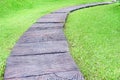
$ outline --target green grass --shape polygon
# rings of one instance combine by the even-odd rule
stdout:
[[[19,38],[23,33],[24,32],[40,17],[43,16],[43,15],[60,8],[67,6],[82,4],[93,2],[104,1],[111,1],[109,0],[0,0],[0,80],[4,79],[3,78],[4,71],[6,59],[8,57],[11,50],[14,45]]]
[[[111,5],[101,6],[97,7],[89,8],[76,11],[70,14],[66,24],[65,33],[68,39],[70,50],[72,55],[74,59],[78,65],[86,80],[120,80],[120,6],[117,4],[113,4]]]
[[[65,6],[74,5],[87,3],[94,2],[109,1],[111,0],[30,0],[32,1],[28,0],[0,0],[0,15],[1,17],[4,16],[8,15],[9,13],[13,13],[20,10],[27,9],[31,9],[37,7],[39,7],[39,10],[45,11],[44,8],[45,6],[46,8],[45,9],[49,10],[50,9],[55,9]],[[47,8],[49,7],[50,7],[52,8]]]

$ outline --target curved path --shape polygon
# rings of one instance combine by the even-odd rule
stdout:
[[[84,80],[83,76],[80,72],[70,55],[69,53],[68,44],[64,35],[63,28],[68,14],[73,11],[84,8],[92,7],[94,6],[110,4],[112,2],[103,2],[101,3],[95,3],[82,5],[78,6],[74,6],[61,9],[46,15],[42,17],[34,24],[29,28],[19,40],[14,47],[7,61],[6,69],[5,71],[4,80]]]

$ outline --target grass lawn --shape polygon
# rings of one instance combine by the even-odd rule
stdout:
[[[86,80],[120,80],[120,5],[116,4],[113,4],[109,5],[101,6],[89,8],[76,11],[70,14],[66,24],[65,31],[65,33],[68,39],[70,50],[73,57],[78,65]]]
[[[93,2],[104,1],[111,1],[109,0],[30,0],[32,1],[28,0],[0,0],[0,80],[4,79],[3,78],[4,70],[6,59],[9,55],[10,52],[12,48],[16,42],[23,33],[24,32],[40,17],[43,16],[43,15],[55,10],[66,6],[82,4]]]

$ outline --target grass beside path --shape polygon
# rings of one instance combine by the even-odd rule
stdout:
[[[0,80],[4,79],[3,78],[4,70],[6,59],[8,56],[12,48],[16,42],[23,33],[24,32],[40,17],[45,14],[55,10],[66,6],[82,4],[93,2],[104,1],[111,1],[109,0],[0,0]]]
[[[103,6],[89,8],[76,11],[70,14],[66,24],[65,31],[66,36],[67,36],[70,47],[71,53],[74,58],[80,69],[84,75],[86,80],[120,80],[120,6],[117,4],[113,4],[109,5]]]

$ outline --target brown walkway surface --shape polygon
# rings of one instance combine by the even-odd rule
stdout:
[[[84,8],[100,5],[110,4],[110,2],[102,2],[103,3],[84,4],[86,5],[74,6],[70,7],[61,9],[57,11],[53,12],[42,17],[34,24],[29,28],[19,40],[14,47],[7,61],[7,63],[4,78],[6,80],[84,80],[83,76],[80,72],[70,55],[69,53],[68,44],[64,35],[63,28],[68,14],[73,11]]]

